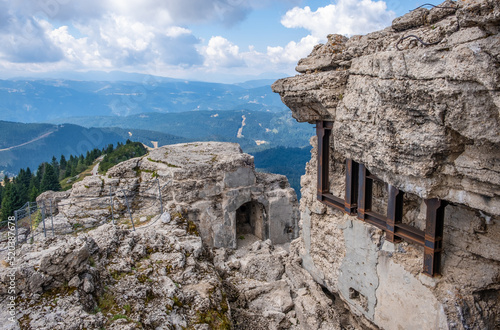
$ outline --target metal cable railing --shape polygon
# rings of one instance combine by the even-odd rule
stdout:
[[[115,192],[111,186],[101,193],[100,197],[76,195],[79,200],[71,200],[67,202],[57,202],[53,199],[47,199],[36,202],[27,202],[19,209],[14,211],[15,235],[16,246],[28,242],[33,243],[39,237],[73,234],[83,231],[87,231],[108,223],[116,225],[117,215],[121,213],[123,219],[128,219],[125,224],[129,221],[134,231],[149,227],[156,223],[160,217],[145,225],[137,227],[132,214],[135,207],[131,205],[131,201],[136,201],[139,197],[142,203],[149,201],[154,208],[156,203],[161,215],[163,211],[162,191],[172,180],[161,186],[157,177],[156,179],[157,187],[153,187],[141,192],[137,191],[140,186],[136,185],[121,188],[117,186]],[[93,209],[92,215],[87,218],[97,218],[95,223],[87,224],[77,221],[71,221],[79,218],[84,220],[85,211],[84,207]],[[61,213],[74,214],[81,212],[79,216],[64,216],[65,222],[61,227],[60,219],[54,218]],[[4,238],[0,243],[6,243]],[[0,249],[1,252],[7,249]]]

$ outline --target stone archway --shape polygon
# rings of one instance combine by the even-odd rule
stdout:
[[[236,211],[236,230],[237,236],[248,234],[252,234],[261,240],[265,240],[269,237],[266,228],[267,219],[267,214],[264,206],[260,203],[255,201],[251,201],[243,204]]]

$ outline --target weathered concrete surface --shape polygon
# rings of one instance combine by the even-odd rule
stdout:
[[[297,76],[278,80],[273,86],[298,121],[334,121],[330,145],[330,193],[343,198],[345,183],[345,159],[350,158],[363,164],[386,183],[375,186],[373,207],[385,214],[388,183],[406,192],[403,213],[403,223],[425,230],[426,207],[423,199],[437,197],[452,203],[446,207],[441,275],[433,278],[423,275],[423,247],[404,242],[395,244],[386,242],[384,233],[357,219],[325,206],[317,201],[317,142],[315,137],[311,139],[312,156],[301,182],[301,242],[298,250],[302,257],[302,265],[316,281],[341,297],[347,304],[351,312],[364,318],[368,327],[375,326],[386,329],[492,329],[500,327],[500,224],[500,2],[491,0],[444,2],[441,7],[457,7],[457,10],[448,8],[420,9],[395,20],[391,27],[363,36],[344,37],[331,35],[325,45],[318,45],[308,57],[299,61]],[[426,42],[438,44],[426,47],[412,38],[398,42],[407,35],[416,35]]]

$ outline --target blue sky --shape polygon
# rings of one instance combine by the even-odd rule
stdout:
[[[337,0],[333,1],[302,0],[87,0],[0,0],[0,78],[36,76],[51,77],[62,72],[111,71],[135,72],[184,79],[220,82],[239,82],[245,80],[293,75],[295,66],[299,59],[308,55],[315,45],[326,41],[327,34],[336,33],[346,35],[365,34],[389,26],[393,19],[424,3],[420,1]],[[438,1],[429,1],[437,6]]]

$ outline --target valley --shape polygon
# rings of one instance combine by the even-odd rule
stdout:
[[[0,80],[0,172],[13,176],[22,168],[37,168],[40,163],[49,161],[54,156],[77,156],[95,148],[103,149],[110,144],[123,143],[128,139],[142,143],[148,148],[155,148],[170,144],[199,141],[213,141],[238,143],[244,152],[254,155],[258,170],[286,175],[299,195],[300,176],[304,174],[310,147],[309,140],[313,133],[309,125],[296,122],[276,94],[272,93],[268,80],[254,81],[238,84],[224,84],[186,81],[142,75],[121,77],[132,81],[90,81],[25,79]],[[282,166],[290,159],[294,159],[293,169]]]

